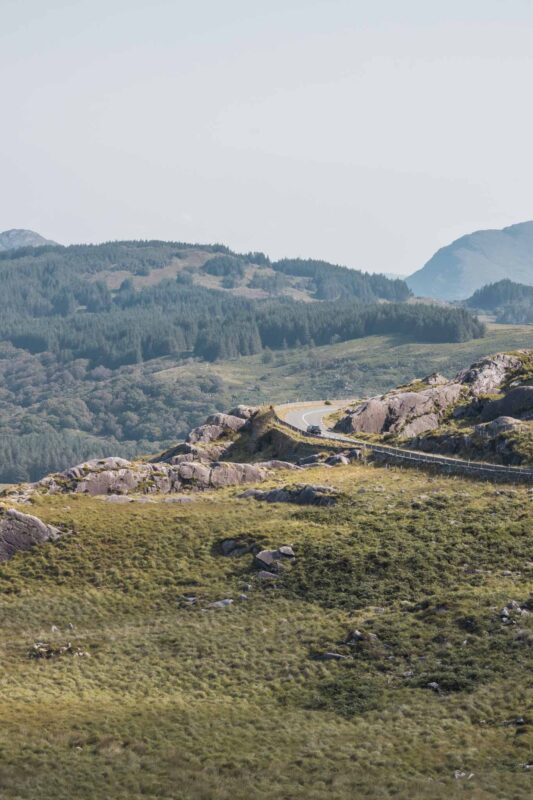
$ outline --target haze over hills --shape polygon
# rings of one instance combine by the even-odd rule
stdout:
[[[27,229],[10,229],[0,233],[0,252],[28,247],[38,247],[46,245],[56,245],[57,243],[51,240],[46,239],[38,233]]]
[[[467,298],[484,285],[507,278],[524,284],[533,285],[533,221],[528,221],[499,230],[488,230],[478,231],[464,236],[437,251],[429,261],[422,268],[406,279],[406,283],[415,294],[422,296],[429,296],[445,300],[461,300]]]
[[[313,349],[368,336],[399,335],[417,342],[461,343],[484,336],[484,328],[467,310],[409,303],[410,293],[405,283],[316,260],[288,259],[273,261],[261,253],[236,254],[221,245],[192,245],[176,242],[134,242],[27,248],[0,253],[0,385],[2,389],[0,416],[0,482],[38,475],[80,459],[112,452],[122,455],[151,451],[177,438],[207,412],[219,410],[226,404],[271,396],[270,365],[282,366],[292,350]],[[259,384],[249,375],[242,394],[235,393],[227,380],[208,366],[251,356],[260,357]],[[329,364],[327,391],[337,392],[336,381],[346,382]],[[152,377],[157,371],[179,369],[172,384]],[[192,367],[186,376],[180,369],[188,364]]]

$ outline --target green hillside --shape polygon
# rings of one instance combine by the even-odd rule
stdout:
[[[470,796],[490,800],[530,798],[531,774],[525,768],[533,746],[530,695],[532,616],[511,607],[509,625],[499,613],[513,601],[519,609],[532,609],[530,556],[531,508],[526,487],[496,486],[414,472],[352,464],[344,467],[313,469],[312,480],[340,490],[340,501],[332,508],[300,507],[238,499],[238,487],[198,494],[186,505],[170,505],[156,496],[150,502],[117,505],[81,496],[36,497],[30,512],[74,531],[56,543],[43,545],[0,565],[2,659],[0,747],[2,751],[1,796],[6,800],[62,798],[125,800],[184,798],[198,800],[398,798],[403,800]],[[264,547],[291,544],[297,557],[273,586],[260,580],[251,555],[223,557],[219,543],[229,537],[244,537]],[[36,642],[53,652],[70,643],[70,649],[49,659],[32,659]],[[266,484],[273,487],[302,481],[300,473],[287,472]],[[234,600],[230,607],[210,608],[209,604],[225,598]],[[344,658],[321,660],[328,651]]]

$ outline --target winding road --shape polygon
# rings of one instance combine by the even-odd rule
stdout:
[[[347,406],[349,401],[333,401],[327,405],[323,403],[294,403],[276,406],[275,411],[278,421],[313,438],[313,434],[307,434],[308,425],[317,425],[321,430],[320,438],[346,442],[354,448],[364,448],[382,461],[413,466],[431,466],[445,472],[452,472],[523,483],[533,483],[533,470],[520,467],[515,467],[438,455],[386,445],[372,443],[337,433],[329,429],[324,423],[324,417],[339,409]]]

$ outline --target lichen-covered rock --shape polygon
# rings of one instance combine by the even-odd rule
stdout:
[[[448,379],[444,376],[437,372],[434,372],[422,380],[429,386],[436,386],[443,385],[448,383]]]
[[[239,416],[222,413],[217,413],[208,417],[205,424],[219,426],[230,432],[236,432],[246,425],[247,420]]]
[[[506,416],[501,416],[491,421],[474,426],[474,433],[482,437],[490,439],[504,432],[511,431],[522,428],[524,424],[523,422],[512,417]]]
[[[295,554],[293,548],[289,545],[284,545],[274,550],[262,550],[256,553],[254,560],[255,566],[262,570],[268,570],[271,572],[277,572],[284,563],[292,563],[295,559]]]
[[[458,373],[455,380],[461,383],[467,385],[473,396],[492,393],[501,388],[503,384],[514,372],[520,368],[522,362],[518,356],[503,353],[498,354],[481,359],[473,364],[468,368]]]
[[[259,411],[259,407],[248,406],[244,405],[239,405],[228,412],[232,416],[239,417],[245,420],[249,419],[253,416]]]
[[[336,429],[344,432],[385,433],[389,432],[403,436],[411,436],[435,429],[440,423],[447,410],[460,399],[463,388],[460,383],[448,383],[430,387],[421,391],[400,391],[377,397],[370,398],[351,411],[337,424]]]
[[[207,444],[221,438],[226,432],[222,426],[214,424],[205,424],[191,430],[186,439],[187,443],[197,444],[198,443]]]
[[[334,505],[338,499],[338,491],[332,487],[316,485],[307,484],[303,485],[286,486],[282,488],[264,491],[257,489],[250,489],[239,496],[246,499],[250,498],[271,503],[280,502],[293,503],[300,505],[306,505],[329,506]]]
[[[500,399],[488,401],[484,405],[481,414],[482,421],[488,421],[502,416],[523,418],[527,419],[533,417],[533,386],[520,386],[511,389]]]
[[[247,424],[247,420],[237,416],[220,413],[211,415],[207,420],[205,424],[193,429],[189,434],[186,441],[192,444],[200,443],[207,444],[217,440],[224,436],[236,433]]]
[[[171,494],[187,489],[197,490],[214,489],[229,486],[260,482],[275,470],[296,467],[285,462],[272,461],[254,464],[229,462],[185,461],[177,463],[144,463],[128,462],[128,468],[121,466],[122,460],[117,460],[115,469],[109,468],[111,462],[107,459],[103,461],[88,462],[61,473],[48,476],[37,483],[30,486],[28,491],[43,490],[51,494],[70,492],[96,496],[107,495],[115,497],[132,493],[151,494]]]
[[[348,410],[345,416],[335,426],[336,430],[348,433],[393,434],[404,438],[415,437],[435,430],[440,427],[448,414],[461,418],[477,416],[482,408],[485,420],[504,415],[533,416],[533,386],[520,386],[512,389],[501,399],[488,402],[484,396],[501,390],[510,385],[510,381],[520,371],[522,361],[519,355],[500,353],[480,360],[460,372],[453,380],[447,381],[442,375],[435,373],[406,387],[394,390],[381,396],[373,397]]]
[[[15,509],[9,509],[4,512],[0,512],[0,561],[8,560],[20,551],[26,551],[39,544],[49,541],[55,541],[60,537],[61,533],[58,529],[45,523],[37,517],[23,513]]]

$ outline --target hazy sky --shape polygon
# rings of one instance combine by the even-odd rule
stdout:
[[[238,250],[261,249],[276,258],[285,255],[318,257],[369,270],[410,272],[421,266],[437,248],[471,229],[501,226],[533,218],[533,0],[118,0],[0,0],[0,230],[25,226],[64,243],[125,238],[154,238],[225,243]]]

